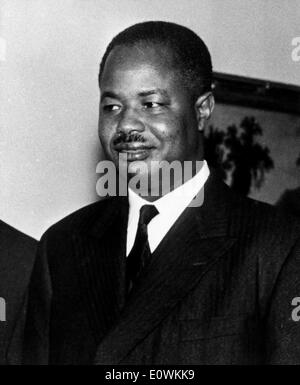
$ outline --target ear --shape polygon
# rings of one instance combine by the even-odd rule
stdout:
[[[215,101],[212,92],[207,92],[200,96],[199,96],[195,103],[196,115],[197,116],[198,128],[199,131],[204,131],[205,121],[209,119],[211,115],[215,105]]]

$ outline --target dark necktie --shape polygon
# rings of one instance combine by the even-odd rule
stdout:
[[[145,266],[148,261],[151,254],[149,245],[148,238],[147,226],[152,219],[159,213],[154,205],[143,205],[140,210],[140,214],[136,236],[134,244],[127,258],[126,269],[126,278],[127,292],[128,294],[132,287],[135,283],[140,273]]]

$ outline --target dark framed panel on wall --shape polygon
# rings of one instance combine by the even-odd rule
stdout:
[[[255,108],[256,109],[260,109],[291,114],[300,115],[300,87],[281,83],[238,76],[214,72],[214,93],[217,101],[220,103],[230,104]]]
[[[219,157],[224,169],[227,183],[233,185],[244,194],[259,200],[272,204],[277,204],[286,193],[295,192],[299,199],[300,187],[300,87],[269,81],[225,74],[215,72],[213,89],[216,101],[215,111],[206,130],[206,136],[211,152],[210,156],[212,160],[216,159],[216,152]]]

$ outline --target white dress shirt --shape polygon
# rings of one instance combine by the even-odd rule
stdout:
[[[134,244],[138,225],[140,208],[144,205],[154,204],[155,205],[159,213],[151,220],[147,227],[149,244],[151,252],[153,252],[165,236],[177,219],[191,202],[193,199],[204,186],[210,172],[206,161],[204,159],[201,169],[189,180],[170,192],[153,202],[149,202],[142,198],[131,189],[128,190],[129,196],[129,213],[127,229],[127,244],[126,255],[128,256]]]

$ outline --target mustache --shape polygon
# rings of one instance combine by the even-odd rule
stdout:
[[[142,135],[137,133],[131,133],[127,134],[125,133],[121,133],[113,140],[113,144],[115,145],[120,144],[124,143],[123,144],[135,142],[145,143],[146,141]]]

